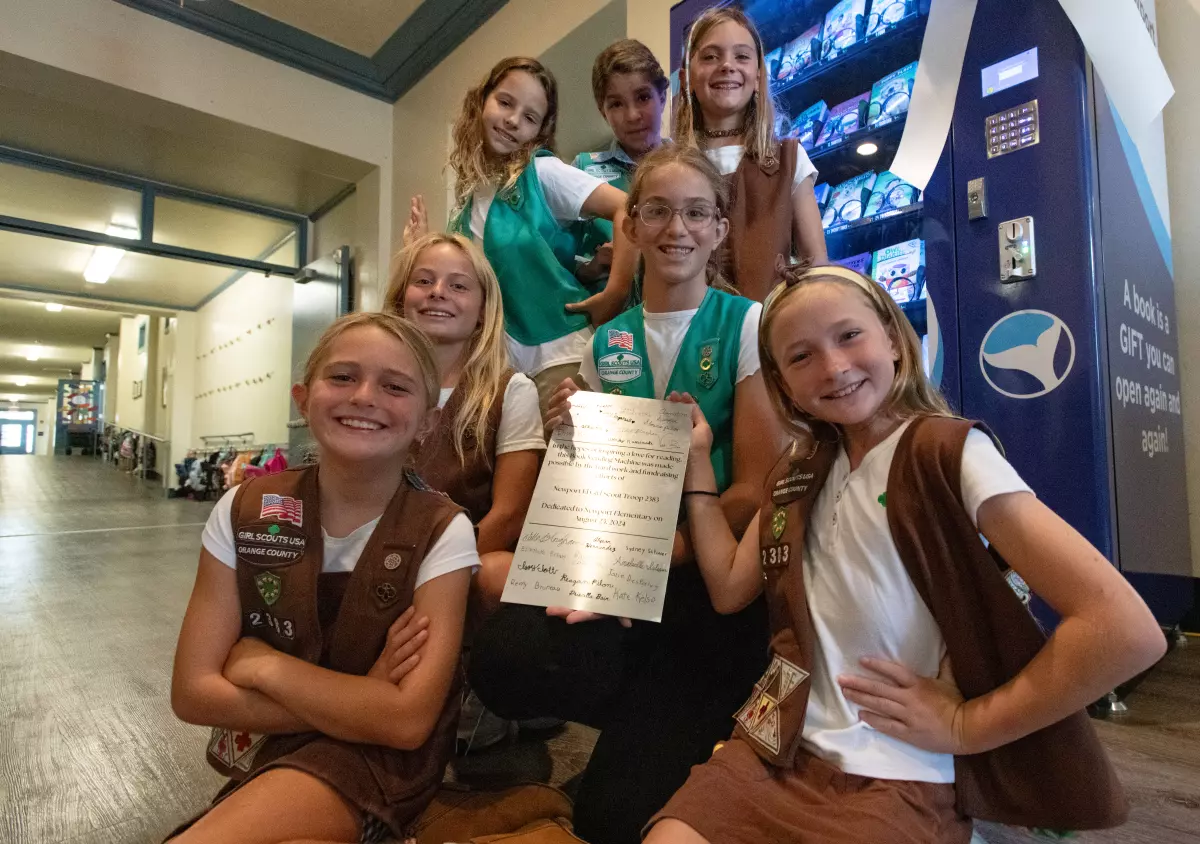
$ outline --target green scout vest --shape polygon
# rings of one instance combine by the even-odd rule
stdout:
[[[713,431],[712,462],[719,491],[724,491],[732,482],[734,401],[742,328],[746,313],[753,303],[747,299],[710,288],[686,332],[665,392],[688,392],[697,401]],[[593,338],[593,354],[603,393],[655,399],[654,376],[647,356],[642,305],[623,313],[597,330]]]
[[[573,166],[603,180],[612,186],[628,193],[632,185],[634,166],[607,151],[592,153],[580,153],[573,162]],[[578,220],[572,227],[577,239],[577,254],[590,259],[598,248],[613,241],[614,231],[612,222],[604,219]]]
[[[484,229],[483,250],[497,275],[502,293],[506,333],[523,345],[536,346],[567,336],[588,326],[587,314],[567,314],[565,305],[585,300],[589,294],[574,276],[575,239],[571,232],[563,228],[550,212],[532,161],[511,189],[498,192],[489,210]],[[469,237],[473,198],[469,198],[458,216],[451,223],[452,229]],[[552,156],[548,150],[538,150],[534,157]]]

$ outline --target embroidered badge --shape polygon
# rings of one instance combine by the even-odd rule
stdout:
[[[384,560],[384,567],[388,570],[394,570],[400,567],[403,561],[401,555],[394,553],[387,555]]]
[[[878,496],[877,500],[880,505],[886,508],[887,504],[887,493],[885,492]]]
[[[642,356],[629,352],[622,352],[601,356],[597,362],[597,371],[601,380],[609,384],[620,384],[635,380],[642,375],[643,361]]]
[[[1031,589],[1021,576],[1015,570],[1009,569],[1005,576],[1005,580],[1022,603],[1028,605],[1032,595]]]
[[[621,348],[631,352],[633,351],[634,341],[634,337],[631,332],[615,329],[608,329],[608,348]]]
[[[293,640],[295,635],[295,628],[293,620],[277,617],[270,612],[262,611],[252,611],[247,613],[247,622],[251,628],[268,628],[284,639]]]
[[[701,347],[699,365],[700,371],[699,384],[706,389],[711,389],[717,382],[718,374],[715,359],[719,341],[715,339],[707,342]]]
[[[277,575],[270,572],[261,572],[255,576],[254,581],[260,595],[267,606],[273,606],[278,600],[281,595],[282,587],[282,579]]]
[[[381,607],[385,607],[395,602],[399,594],[397,589],[393,584],[386,582],[381,582],[375,588],[375,596]]]
[[[615,395],[623,395],[623,390],[619,387],[612,387],[608,394]]]
[[[781,507],[777,507],[772,515],[771,524],[772,535],[777,540],[781,537],[786,528],[787,522],[787,516],[786,509]]]
[[[815,476],[814,472],[793,471],[785,477],[777,481],[772,492],[772,502],[778,506],[786,504],[799,499],[811,490]]]
[[[291,497],[273,494],[263,494],[260,515],[260,519],[270,518],[288,522],[298,527],[303,527],[303,501]]]
[[[766,672],[756,685],[750,698],[737,715],[736,719],[750,737],[774,754],[779,752],[781,742],[779,705],[785,700],[809,677],[809,673],[776,654]]]
[[[303,555],[306,545],[306,539],[303,532],[290,524],[252,524],[237,529],[235,537],[235,548],[238,560],[249,565],[267,568],[278,568],[296,563]]]

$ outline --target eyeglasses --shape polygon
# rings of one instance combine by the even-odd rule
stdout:
[[[666,227],[677,213],[686,229],[693,233],[702,231],[714,223],[719,216],[717,209],[709,204],[694,204],[681,209],[677,209],[660,203],[649,203],[635,207],[635,213],[645,226],[656,229]]]

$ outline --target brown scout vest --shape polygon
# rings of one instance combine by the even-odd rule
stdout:
[[[322,569],[324,545],[320,514],[317,466],[309,465],[243,482],[233,500],[232,519],[237,557],[236,573],[242,616],[242,635],[260,638],[278,650],[338,672],[363,676],[369,671],[382,650],[389,626],[412,604],[415,580],[422,559],[460,509],[443,495],[425,488],[416,477],[406,477],[383,513],[349,578],[334,622],[323,631],[318,616],[318,580]],[[337,740],[319,733],[261,736],[216,729],[207,754],[210,764],[233,781],[218,795],[219,799],[254,774],[288,756],[287,764],[337,784],[355,802],[395,828],[412,821],[434,795],[453,752],[462,673],[458,669],[435,729],[422,747],[405,751]],[[384,803],[371,799],[382,792]]]
[[[762,162],[755,161],[748,154],[744,155],[736,171],[728,176],[730,188],[729,234],[720,249],[720,263],[725,279],[744,297],[763,302],[776,282],[778,256],[789,259],[793,250],[793,221],[792,190],[797,161],[797,139],[787,139],[779,144],[777,156]]]
[[[1012,679],[1041,650],[1046,636],[1003,576],[1006,564],[984,545],[963,506],[960,492],[962,450],[969,430],[981,426],[965,420],[929,417],[915,420],[901,438],[890,469],[886,494],[889,528],[905,568],[941,630],[961,693],[969,700],[988,693]],[[767,479],[760,519],[760,548],[772,630],[772,664],[737,717],[736,734],[772,765],[792,768],[802,737],[814,643],[803,578],[803,549],[808,516],[841,446],[824,440],[808,455],[782,457]],[[1081,711],[1053,725],[992,751],[955,758],[957,810],[965,816],[1017,826],[1078,830],[1110,827],[1124,823],[1128,808],[1122,789],[1085,713]],[[935,513],[940,530],[929,529]]]
[[[451,394],[436,428],[422,444],[413,446],[414,469],[427,484],[449,496],[451,500],[463,507],[474,525],[478,525],[491,508],[495,465],[496,440],[503,409],[503,398],[515,371],[510,369],[502,375],[497,396],[489,412],[484,442],[479,442],[472,436],[465,437],[464,445],[467,456],[465,467],[454,448],[452,427],[462,408],[464,391],[457,388]]]

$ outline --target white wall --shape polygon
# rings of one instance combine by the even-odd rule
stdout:
[[[1195,63],[1196,44],[1200,44],[1200,9],[1181,0],[1168,0],[1157,5],[1157,23],[1160,51],[1176,91],[1164,113],[1175,279],[1175,290],[1183,401],[1183,413],[1193,556],[1193,574],[1200,578],[1200,236],[1200,109],[1200,76]]]
[[[146,394],[135,397],[134,390],[135,382],[145,385],[149,360],[148,352],[150,340],[150,317],[143,315],[133,317],[124,317],[121,321],[118,349],[118,378],[116,382],[115,411],[113,422],[121,427],[146,432]],[[138,346],[139,334],[144,326],[146,334],[146,342],[140,352]]]
[[[256,444],[286,443],[291,379],[292,279],[249,274],[242,277],[195,314],[194,379],[191,395],[193,406],[190,445],[198,444],[201,436],[254,432]],[[177,400],[185,400],[180,394],[181,382],[176,387]]]
[[[102,411],[102,420],[107,424],[115,424],[116,419],[120,372],[119,365],[119,355],[120,339],[119,335],[110,335],[107,339],[103,352],[105,367],[105,382],[104,399]]]

